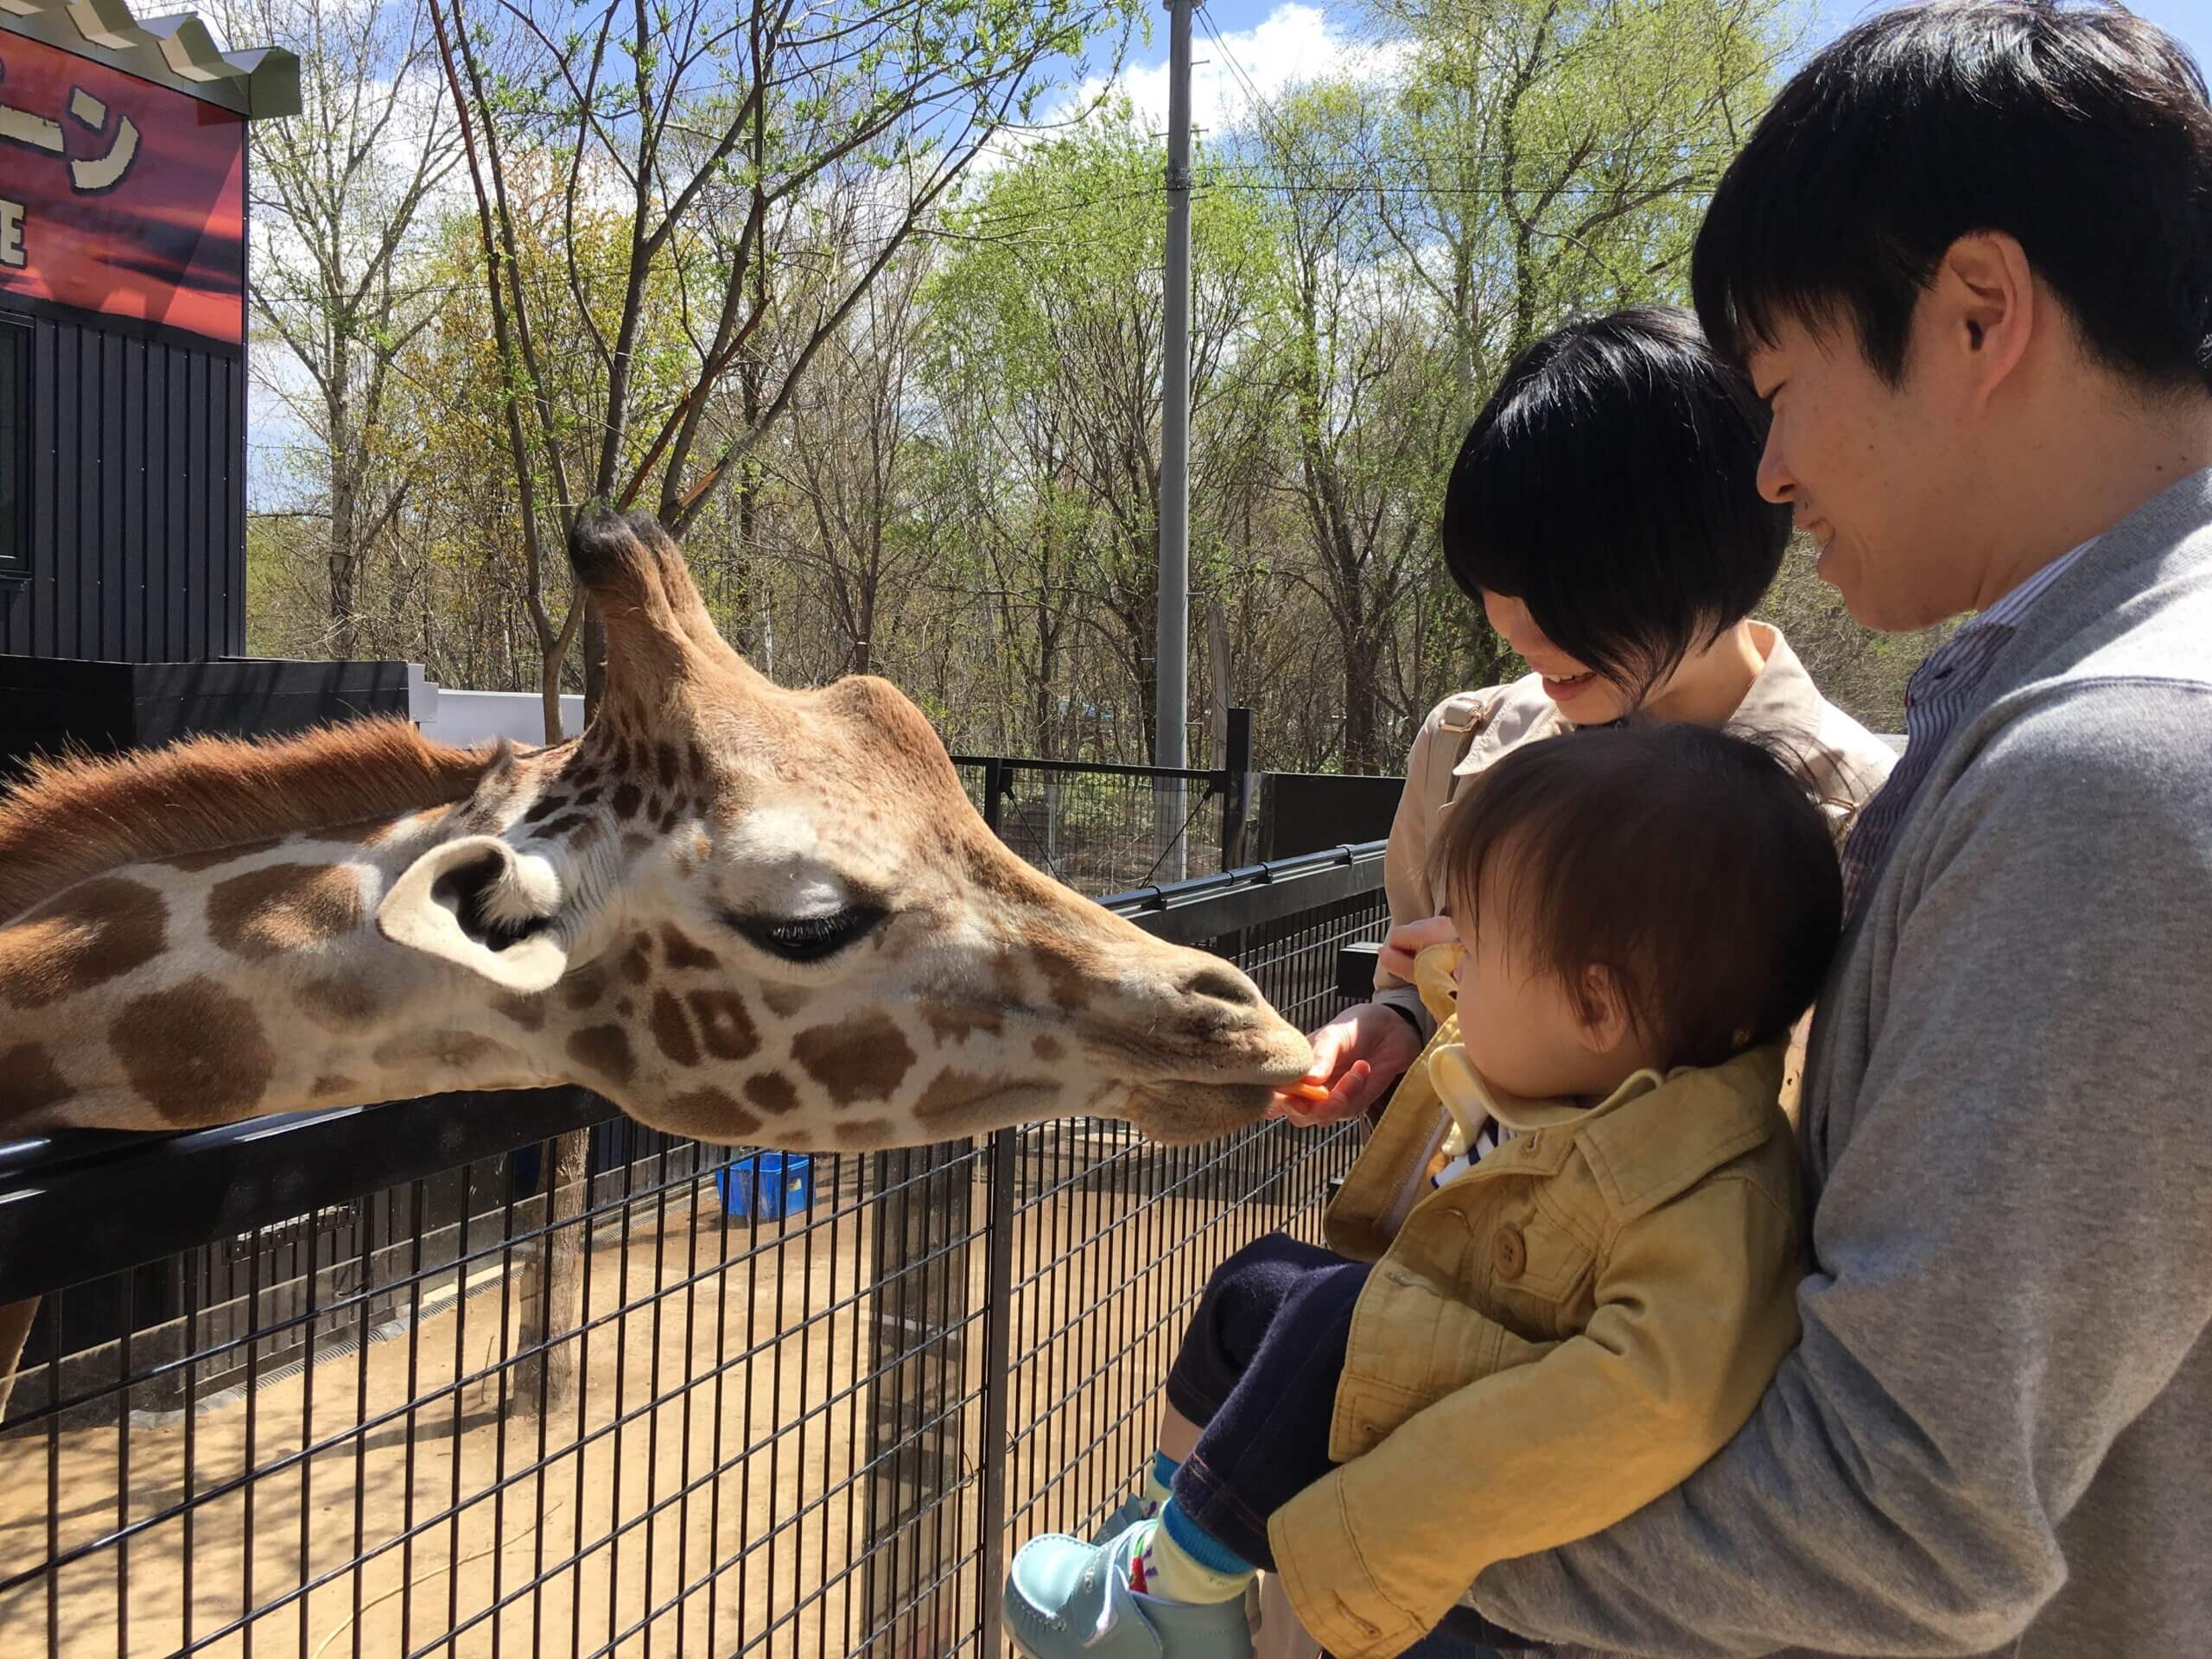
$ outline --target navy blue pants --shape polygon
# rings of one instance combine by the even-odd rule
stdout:
[[[1166,1384],[1173,1408],[1202,1428],[1193,1452],[1180,1465],[1172,1489],[1178,1508],[1212,1537],[1256,1567],[1274,1568],[1267,1534],[1268,1516],[1334,1467],[1327,1446],[1337,1386],[1345,1363],[1351,1317],[1370,1267],[1281,1234],[1270,1234],[1233,1255],[1210,1279]],[[1455,1609],[1437,1630],[1408,1652],[1429,1659],[1497,1659],[1492,1649],[1469,1641],[1476,1625],[1493,1642],[1501,1635],[1465,1609]]]

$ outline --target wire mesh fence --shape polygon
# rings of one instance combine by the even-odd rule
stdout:
[[[1316,1236],[1322,1203],[1361,1134],[1264,1125],[1202,1148],[1160,1149],[1117,1123],[1072,1119],[914,1151],[806,1160],[704,1147],[640,1128],[576,1091],[550,1118],[543,1100],[411,1103],[263,1138],[212,1131],[200,1175],[133,1174],[114,1154],[0,1182],[0,1211],[85,1214],[83,1238],[44,1249],[104,1269],[67,1283],[0,1248],[7,1294],[48,1293],[0,1440],[0,1654],[270,1656],[997,1654],[998,1589],[1007,1550],[1034,1532],[1093,1525],[1139,1478],[1173,1347],[1211,1266],[1270,1228]],[[1338,949],[1381,931],[1380,860],[1368,854],[1151,894],[1145,925],[1238,960],[1291,1020],[1310,1025],[1333,1010]],[[163,1184],[173,1192],[137,1217],[89,1213]]]

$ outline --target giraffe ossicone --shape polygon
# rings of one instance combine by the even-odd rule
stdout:
[[[0,1134],[64,1127],[170,1128],[454,1090],[582,1083],[652,1126],[703,1139],[798,1148],[863,1149],[963,1135],[1068,1110],[1126,1117],[1158,1140],[1203,1141],[1256,1118],[1274,1086],[1303,1075],[1311,1051],[1240,972],[1213,956],[1163,944],[1027,867],[984,827],[927,721],[887,682],[859,677],[808,692],[775,688],[720,639],[673,543],[651,518],[595,514],[580,523],[569,546],[578,585],[598,602],[608,639],[607,696],[581,739],[536,751],[442,749],[402,722],[367,723],[270,744],[202,740],[150,753],[43,766],[0,808]]]

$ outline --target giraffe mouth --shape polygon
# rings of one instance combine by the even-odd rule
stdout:
[[[1274,1090],[1268,1084],[1205,1082],[1166,1082],[1133,1086],[1122,1115],[1154,1142],[1172,1147],[1210,1141],[1262,1120],[1274,1099]]]

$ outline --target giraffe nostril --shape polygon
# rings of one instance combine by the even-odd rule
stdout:
[[[1255,1008],[1261,1005],[1256,991],[1243,976],[1218,969],[1208,968],[1198,970],[1185,982],[1186,993],[1225,1003],[1241,1010]]]

